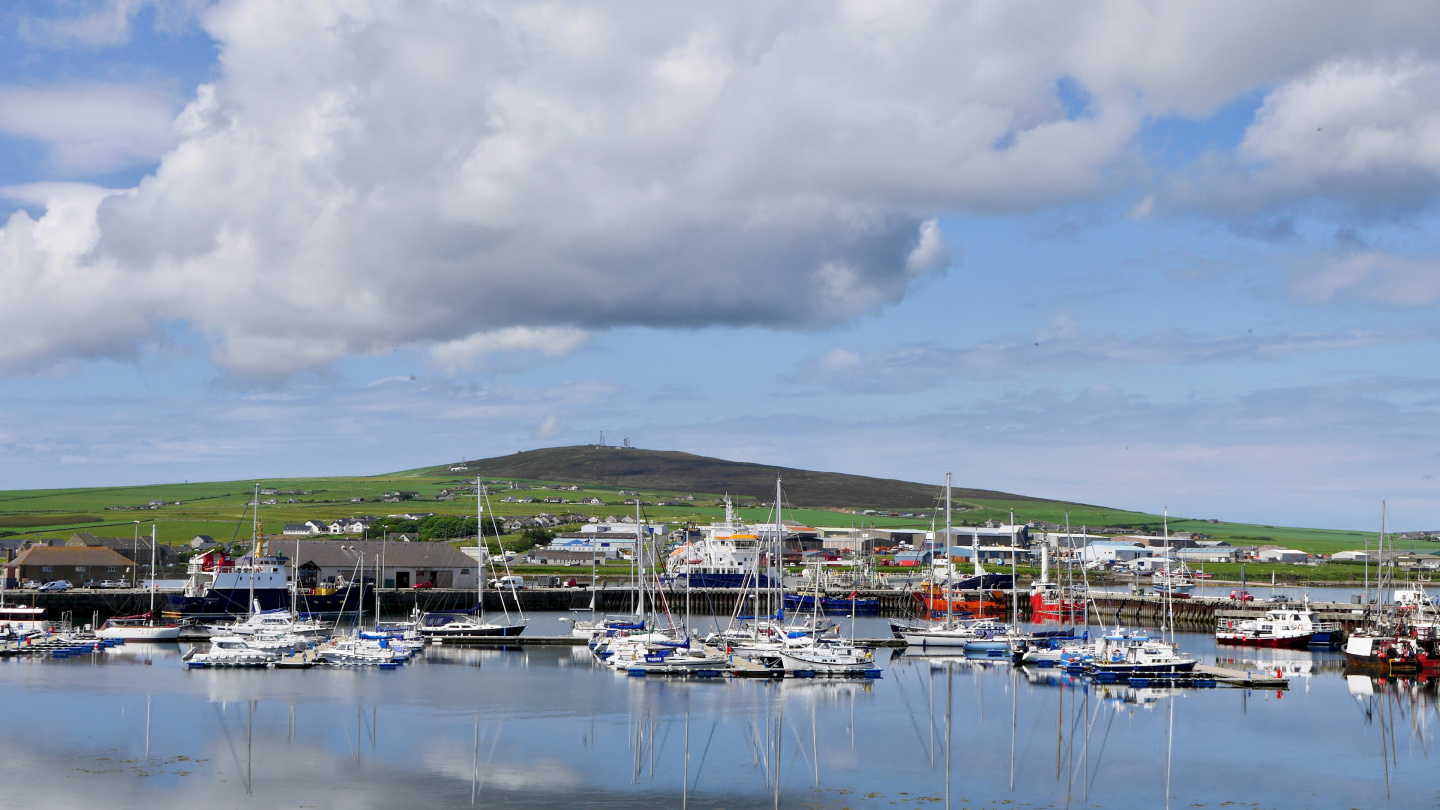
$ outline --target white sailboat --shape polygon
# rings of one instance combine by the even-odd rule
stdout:
[[[149,571],[150,575],[148,588],[150,603],[148,613],[131,616],[114,617],[106,621],[95,633],[99,639],[119,639],[129,642],[173,642],[178,640],[179,628],[175,623],[157,619],[155,602],[156,590],[155,576],[156,556],[156,528],[152,522],[151,557]]]

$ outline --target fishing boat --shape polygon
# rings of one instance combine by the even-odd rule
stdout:
[[[178,640],[179,628],[175,622],[162,619],[157,616],[155,603],[156,589],[154,582],[154,575],[156,560],[156,527],[152,522],[150,573],[149,596],[149,611],[143,614],[111,618],[95,631],[95,635],[100,639],[122,640],[129,642],[170,642]]]
[[[1320,622],[1306,604],[1303,608],[1284,608],[1267,610],[1263,618],[1247,619],[1217,618],[1216,639],[1218,644],[1237,646],[1296,648],[1332,645],[1342,629],[1338,622]]]
[[[1031,584],[1031,590],[1029,598],[1032,614],[1038,617],[1059,617],[1068,618],[1085,613],[1084,599],[1076,600],[1072,593],[1066,593],[1069,589],[1049,579],[1049,547],[1041,544],[1041,577]]]
[[[1179,599],[1189,599],[1196,583],[1194,577],[1182,563],[1177,566],[1167,563],[1152,574],[1152,591],[1158,595],[1168,595],[1172,598]]]
[[[1347,635],[1343,649],[1348,666],[1387,673],[1411,673],[1440,665],[1440,660],[1432,658],[1417,638],[1413,627],[1397,624],[1386,603],[1387,589],[1393,585],[1393,568],[1387,578],[1384,556],[1387,533],[1386,529],[1387,505],[1383,500],[1378,545],[1381,563],[1377,570],[1375,587],[1378,604],[1372,605],[1369,598],[1370,587],[1368,565],[1366,572],[1365,591],[1362,600],[1366,606],[1366,615],[1363,628]],[[1397,609],[1396,614],[1405,615]]]
[[[1343,648],[1348,666],[1379,671],[1383,673],[1398,673],[1415,672],[1440,666],[1440,661],[1431,658],[1423,651],[1415,638],[1397,633],[1390,633],[1371,631],[1359,631],[1351,634],[1347,637]]]
[[[701,538],[683,543],[670,552],[665,565],[665,577],[672,587],[736,589],[754,586],[769,588],[772,584],[767,573],[754,571],[761,545],[759,534],[737,517],[731,498],[727,494],[724,499],[724,519],[703,530]]]

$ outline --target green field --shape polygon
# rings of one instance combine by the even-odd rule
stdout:
[[[181,543],[200,533],[224,542],[250,535],[249,499],[255,482],[236,481],[124,487],[0,492],[0,534],[28,538],[67,538],[78,530],[113,536],[131,536],[141,520],[140,532],[148,533],[153,520],[164,543]],[[278,534],[286,523],[364,515],[380,517],[407,512],[426,512],[447,515],[473,515],[475,507],[473,496],[436,502],[440,490],[474,482],[460,475],[438,476],[429,468],[379,476],[266,480],[259,483],[264,488],[306,491],[304,495],[273,495],[280,503],[259,507],[263,534]],[[1062,502],[1031,500],[973,500],[956,503],[955,525],[971,525],[993,519],[1008,522],[1012,508],[1018,521],[1035,520],[1064,525],[1068,509],[1071,525],[1077,532],[1084,526],[1160,530],[1162,518],[1157,515]],[[1198,531],[1240,545],[1276,544],[1326,554],[1375,542],[1372,533],[1244,524],[1171,517],[1171,531]],[[511,492],[500,490],[490,496],[495,513],[501,517],[545,512],[603,518],[633,515],[634,506],[623,503],[618,488],[591,487],[565,492],[543,489],[545,482],[532,481],[534,489]],[[910,512],[915,518],[861,514],[861,510],[838,503],[834,509],[786,509],[786,518],[813,526],[920,528],[930,526],[930,510],[894,509],[881,511]],[[669,506],[645,506],[646,519],[673,524],[706,524],[722,515],[717,494],[643,489],[641,498],[652,503],[694,495],[695,500]],[[510,494],[533,497],[600,498],[611,505],[551,504],[505,504],[499,499]],[[382,493],[396,490],[417,491],[416,499],[399,503],[379,503]],[[744,520],[758,522],[773,518],[768,506],[740,508]],[[164,499],[165,506],[118,512],[112,506],[147,505],[151,499]],[[1399,547],[1434,551],[1436,544],[1402,541]]]

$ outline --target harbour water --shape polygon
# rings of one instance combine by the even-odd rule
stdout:
[[[1434,685],[1347,676],[1339,654],[1217,648],[1208,634],[1181,634],[1182,646],[1205,662],[1285,671],[1292,679],[1288,692],[1229,689],[1140,689],[1092,684],[1055,672],[882,650],[884,677],[874,682],[637,679],[594,667],[585,647],[534,647],[518,650],[433,647],[401,670],[184,670],[178,647],[131,645],[68,660],[0,660],[6,715],[0,769],[6,803],[32,807],[497,807],[631,806],[680,807],[1157,807],[1224,806],[1345,808],[1434,806],[1438,787],[1428,757],[1437,706]],[[560,633],[558,615],[534,616],[530,633]],[[858,636],[885,636],[884,620],[860,619]]]

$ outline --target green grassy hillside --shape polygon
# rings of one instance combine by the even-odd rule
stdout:
[[[769,519],[775,474],[784,477],[788,518],[815,526],[928,527],[938,486],[743,464],[674,453],[592,448],[561,448],[554,451],[534,451],[465,465],[489,478],[525,480],[532,489],[494,494],[493,505],[500,516],[552,513],[604,518],[634,514],[619,490],[640,490],[648,519],[676,524],[710,522],[722,513],[717,500],[725,491],[757,505],[740,509],[750,522]],[[66,538],[78,530],[113,536],[131,536],[137,529],[146,534],[155,520],[161,540],[179,544],[200,533],[225,541],[251,535],[247,504],[255,482],[233,481],[142,486],[0,492],[0,536]],[[279,533],[286,523],[364,515],[379,517],[409,512],[461,515],[475,514],[473,495],[445,501],[434,500],[442,490],[473,483],[473,472],[453,472],[446,465],[377,476],[266,480],[260,486],[305,493],[271,496],[279,503],[260,506],[264,533]],[[1161,528],[1159,515],[1029,498],[982,490],[956,490],[956,525],[1015,518],[1063,525],[1067,509],[1073,527],[1117,527],[1132,530]],[[1236,544],[1280,544],[1322,554],[1362,546],[1372,533],[1217,522],[1172,516],[1171,531],[1199,531]],[[530,497],[601,498],[607,505],[502,503],[505,494]],[[399,490],[417,493],[412,501],[380,503],[383,493]],[[147,506],[153,498],[166,502],[156,509],[117,510],[112,507]],[[579,484],[579,492],[544,489],[548,484]],[[545,471],[545,458],[558,459],[560,475]],[[679,470],[674,481],[664,478],[669,470]],[[1434,545],[1418,541],[1418,549],[1435,549]],[[609,480],[610,484],[586,483],[591,478]],[[874,506],[881,514],[862,514]]]

